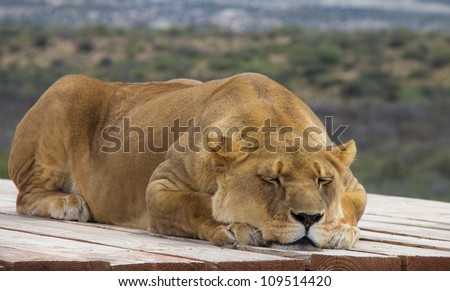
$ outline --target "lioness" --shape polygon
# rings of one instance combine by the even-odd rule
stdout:
[[[215,245],[233,244],[298,246],[307,243],[323,248],[347,248],[353,245],[360,235],[356,224],[363,214],[366,202],[365,190],[352,174],[349,167],[356,153],[355,143],[350,141],[340,146],[332,145],[320,120],[300,99],[276,82],[259,74],[247,73],[224,79],[205,82],[181,79],[164,82],[136,83],[105,83],[87,76],[71,75],[63,77],[49,88],[18,125],[13,142],[9,163],[9,175],[18,187],[17,213],[66,220],[89,221],[133,227],[163,234],[203,239]]]

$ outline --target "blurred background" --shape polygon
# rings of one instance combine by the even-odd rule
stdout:
[[[64,74],[82,73],[108,81],[146,82],[178,78],[192,78],[204,81],[248,71],[262,73],[278,81],[306,101],[324,122],[326,116],[333,116],[335,125],[350,125],[342,139],[356,139],[359,157],[352,167],[355,174],[371,193],[450,201],[450,0],[317,0],[313,1],[285,0],[256,1],[250,0],[126,0],[0,0],[0,178],[8,178],[7,165],[9,150],[16,125],[25,113],[51,84]]]

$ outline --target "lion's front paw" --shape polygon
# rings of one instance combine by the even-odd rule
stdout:
[[[308,236],[316,245],[322,248],[345,249],[352,247],[356,242],[359,238],[360,230],[356,227],[348,224],[336,223],[337,224],[325,225],[319,225],[310,229]]]
[[[227,230],[231,233],[234,240],[234,245],[250,245],[259,246],[264,244],[264,240],[263,240],[261,231],[247,224],[236,223],[228,225]]]
[[[209,241],[215,245],[223,245],[227,244],[240,245],[256,245],[254,246],[264,245],[264,242],[262,238],[262,233],[257,229],[247,224],[238,223],[234,223],[227,226],[221,226],[216,229],[214,235],[209,238]]]

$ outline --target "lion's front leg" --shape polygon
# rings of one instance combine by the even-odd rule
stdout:
[[[197,238],[210,241],[213,245],[224,245],[229,244],[238,245],[258,245],[262,244],[262,237],[260,232],[247,224],[235,223],[229,225],[220,223],[214,220],[212,216],[211,195],[206,193],[182,191],[165,191],[160,188],[164,187],[160,182],[156,181],[149,185],[146,197],[149,214],[150,224],[150,231],[170,235],[186,237]]]

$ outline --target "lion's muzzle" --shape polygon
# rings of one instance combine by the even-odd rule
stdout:
[[[306,231],[307,233],[309,229],[313,224],[318,222],[323,217],[323,213],[317,213],[313,214],[307,213],[298,213],[298,214],[291,211],[291,214],[295,219],[296,220],[304,225]]]

